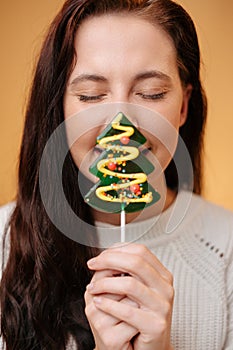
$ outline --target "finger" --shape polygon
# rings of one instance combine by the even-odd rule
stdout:
[[[138,334],[138,330],[130,325],[124,322],[119,322],[113,330],[114,333],[117,332],[117,334],[122,335],[120,336],[128,342],[130,342],[132,338],[136,336]]]
[[[119,320],[112,316],[107,314],[100,310],[96,308],[96,306],[93,300],[93,296],[87,291],[86,291],[84,296],[86,305],[85,308],[85,313],[88,319],[91,326],[91,328],[98,329],[101,327],[99,326],[106,327],[111,327],[119,323]]]
[[[103,296],[110,299],[110,300],[121,301],[126,297],[119,294],[107,293],[103,293]],[[85,293],[85,299],[86,305],[92,302],[93,302],[93,298],[94,294],[89,292],[88,289],[89,284],[87,287],[87,291]],[[87,293],[88,292],[90,293]]]
[[[102,271],[97,271],[95,272],[89,285],[86,286],[87,291],[89,287],[89,286],[96,282],[97,281],[107,277],[114,277],[116,275],[116,271],[112,270],[100,270]],[[122,295],[114,295],[113,293],[109,294],[107,294],[106,292],[105,297],[109,297],[111,299],[119,301],[123,298]],[[120,274],[118,273],[117,273],[118,275]]]
[[[130,346],[130,342],[134,336],[138,334],[138,330],[130,325],[124,322],[119,322],[114,326],[110,327],[107,325],[103,325],[101,320],[99,320],[99,322],[96,326],[95,330],[98,334],[98,337],[102,338],[101,339],[101,343],[105,344],[106,349],[120,349],[127,348],[126,345]],[[128,348],[132,349],[132,346]]]
[[[92,294],[104,294],[103,296],[105,297],[105,293],[116,295],[128,296],[128,298],[133,300],[136,304],[154,311],[162,311],[169,309],[173,302],[174,293],[172,286],[172,291],[170,292],[168,287],[165,291],[164,289],[159,295],[155,289],[149,288],[142,283],[138,280],[130,276],[124,276],[126,277],[108,278],[103,278],[103,279],[90,284],[88,287],[88,291]]]
[[[108,251],[110,252],[101,255],[96,258],[89,261],[88,263],[89,268],[93,268],[95,270],[111,269],[112,270],[119,270],[124,273],[127,273],[137,278],[149,287],[154,289],[161,293],[168,288],[169,282],[161,276],[155,268],[154,268],[146,261],[140,256],[123,252],[117,251],[112,252]]]
[[[161,274],[164,278],[168,280],[168,282],[172,282],[172,277],[171,273],[167,269],[160,261],[145,245],[134,243],[117,243],[108,249],[104,250],[101,254],[104,254],[109,251],[117,251],[126,252],[130,254],[138,255],[145,259],[148,263],[149,264],[157,270],[159,274]]]
[[[91,281],[95,281],[101,279],[105,277],[111,277],[118,276],[122,273],[119,271],[109,269],[105,269],[103,270],[95,271]]]
[[[132,307],[139,308],[139,304],[132,300],[127,297],[125,297],[121,299],[120,302],[124,304],[131,305]]]
[[[107,298],[97,296],[93,298],[95,304],[97,308],[114,317],[126,323],[136,329],[141,333],[148,334],[153,334],[154,336],[159,335],[165,331],[168,323],[164,322],[164,318],[157,317],[157,315],[152,312],[145,311],[139,308],[135,308],[129,305],[124,305],[118,302],[111,301]]]
[[[90,299],[93,301],[92,297],[87,291],[85,294],[85,298],[87,302],[85,310],[88,319],[97,344],[103,344],[105,349],[133,349],[130,345],[130,340],[139,332],[134,327],[118,320],[118,319],[111,315],[106,313],[95,306],[94,302],[91,302],[90,303]]]

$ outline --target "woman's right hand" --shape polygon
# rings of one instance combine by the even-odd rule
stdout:
[[[92,330],[96,345],[95,350],[133,350],[133,346],[130,342],[133,337],[139,332],[133,327],[124,322],[118,322],[120,320],[98,309],[95,304],[93,300],[94,295],[88,292],[88,285],[85,294],[85,301],[86,305],[85,312],[89,321]],[[113,277],[116,275],[116,271],[108,270],[103,270],[101,271],[96,271],[92,279],[91,283],[106,277]],[[105,296],[116,301],[120,301],[122,303],[129,304],[135,307],[139,307],[137,304],[126,297],[123,297],[119,295],[110,294],[106,294]]]

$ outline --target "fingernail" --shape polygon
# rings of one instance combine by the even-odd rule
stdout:
[[[86,289],[89,291],[92,291],[94,288],[94,283],[92,282],[88,285],[87,285]]]
[[[100,297],[94,297],[93,300],[95,303],[96,304],[101,304],[102,300],[102,298]]]
[[[97,259],[93,258],[87,261],[87,265],[91,267],[95,265],[96,260]]]

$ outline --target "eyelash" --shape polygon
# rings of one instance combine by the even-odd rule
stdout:
[[[79,95],[77,96],[79,100],[79,101],[84,102],[93,102],[98,101],[102,99],[106,96],[106,94],[103,94],[99,95],[95,95],[91,96],[87,95]],[[141,97],[146,100],[159,100],[164,98],[166,93],[167,92],[161,92],[161,93],[149,95],[150,94],[136,93],[136,95]]]
[[[164,98],[166,93],[167,92],[160,92],[162,93],[154,94],[150,95],[150,94],[137,93],[136,95],[140,96],[144,99],[149,100],[159,100]]]
[[[78,95],[78,97],[79,101],[84,102],[89,102],[101,100],[101,99],[107,95],[103,94],[101,95],[95,95],[91,96],[85,95]]]

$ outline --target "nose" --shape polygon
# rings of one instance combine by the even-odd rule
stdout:
[[[113,103],[130,103],[130,98],[129,94],[126,89],[120,86],[113,91],[112,92],[109,98],[110,102]]]
[[[105,105],[105,109],[104,118],[104,122],[105,126],[109,125],[116,116],[119,113],[123,113],[136,128],[138,128],[140,123],[139,122],[140,117],[137,111],[138,106],[137,105],[132,103],[133,102],[128,102],[128,100],[123,101],[119,100],[114,101],[113,99],[112,101]]]
[[[114,117],[120,112],[126,115],[127,118],[133,123],[136,128],[139,128],[140,123],[141,113],[137,110],[141,107],[133,103],[133,99],[132,88],[128,82],[123,79],[118,78],[112,83],[110,92],[106,101],[108,105],[106,109],[104,124],[106,125],[110,124]]]

